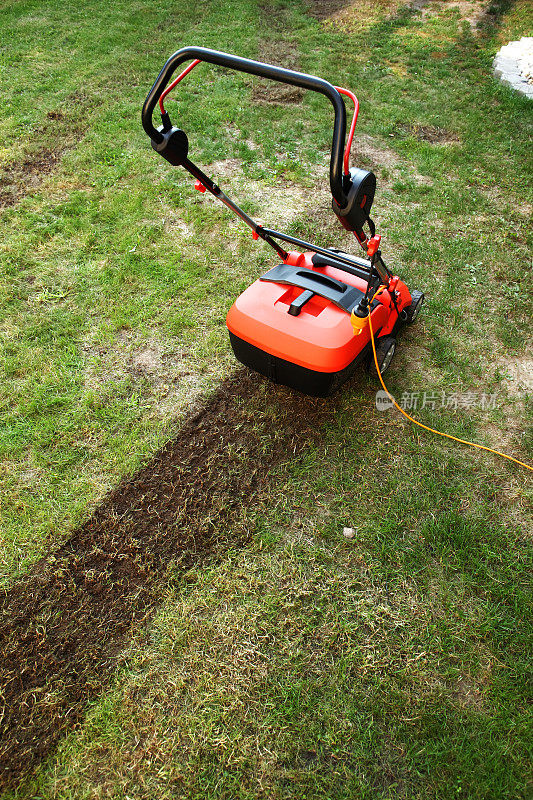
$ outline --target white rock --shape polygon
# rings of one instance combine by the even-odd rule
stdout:
[[[502,47],[493,60],[493,73],[501,82],[528,97],[532,97],[533,93],[529,90],[533,85],[533,37],[523,37],[518,41],[513,41]]]

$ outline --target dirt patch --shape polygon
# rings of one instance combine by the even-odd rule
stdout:
[[[60,109],[47,112],[47,120],[41,128],[31,133],[32,143],[44,140],[50,143],[39,146],[30,152],[25,153],[21,159],[8,164],[0,171],[0,209],[12,206],[38,189],[46,175],[55,171],[64,153],[73,148],[83,137],[83,129],[77,120],[77,112],[74,118]],[[77,96],[73,96],[66,101],[69,107],[77,110],[83,98]]]
[[[368,168],[376,171],[380,186],[390,187],[397,178],[401,177],[402,169],[419,185],[432,185],[433,181],[430,177],[422,175],[416,171],[412,164],[405,163],[395,151],[381,144],[370,136],[366,134],[359,134],[354,141],[352,148],[351,162],[354,166]],[[385,170],[389,173],[384,178]]]
[[[281,84],[271,84],[269,85],[254,85],[252,93],[252,101],[259,103],[292,104],[301,102],[303,95],[303,90],[298,87]],[[295,67],[287,67],[292,69]]]
[[[252,101],[260,103],[292,104],[301,102],[304,91],[299,87],[255,78],[252,93]],[[258,60],[293,70],[299,70],[298,45],[278,39],[263,41],[259,47]]]
[[[94,394],[101,403],[124,382],[135,384],[135,390],[142,394],[152,414],[160,418],[172,418],[183,408],[191,409],[196,400],[207,387],[212,374],[206,372],[188,349],[169,347],[165,340],[152,337],[139,339],[132,330],[122,330],[112,342],[104,344],[87,341],[83,348],[85,364],[84,383],[86,391]]]
[[[275,468],[301,450],[334,412],[334,403],[304,398],[282,389],[273,391],[271,385],[241,369],[223,383],[212,398],[146,466],[112,492],[82,527],[57,551],[38,562],[0,601],[0,695],[2,699],[0,738],[0,786],[13,785],[45,759],[62,735],[83,715],[88,700],[97,696],[113,674],[116,656],[132,631],[158,603],[162,582],[170,576],[177,582],[190,567],[225,551],[248,537],[242,511],[268,482]]]
[[[193,227],[189,225],[174,214],[171,213],[168,218],[163,219],[163,224],[165,232],[170,232],[177,233],[180,238],[188,239],[194,236],[194,231]]]
[[[62,154],[63,150],[51,151],[48,147],[43,147],[24,159],[19,163],[11,164],[5,168],[0,178],[2,185],[0,192],[0,208],[9,207],[19,202],[22,198],[36,190],[39,186],[44,176],[54,171],[56,165]]]
[[[352,155],[351,159],[352,163],[358,166],[361,163],[370,163],[371,166],[378,166],[392,168],[399,166],[401,159],[393,150],[379,145],[372,137],[366,134],[359,134],[354,139],[351,153]]]
[[[487,683],[488,677],[487,675],[483,681],[477,681],[468,675],[463,675],[457,682],[452,689],[452,700],[460,707],[472,708],[480,712],[484,710],[483,683]]]
[[[285,38],[289,26],[286,9],[274,7],[267,3],[263,3],[260,7],[260,11],[265,23],[265,31],[272,33],[271,37],[266,36],[260,40],[258,51],[258,60],[293,70],[299,70],[299,51],[298,44]],[[259,103],[292,104],[301,102],[304,93],[301,88],[258,78],[253,78],[252,101]]]
[[[231,178],[237,176],[239,176],[242,169],[242,161],[237,158],[227,158],[214,161],[209,166],[215,181],[219,180],[221,178]]]
[[[352,5],[351,0],[307,0],[306,6],[307,4],[308,13],[313,17],[321,21],[328,19],[337,14],[347,6]]]
[[[396,17],[401,9],[405,8],[405,0],[351,0],[353,2],[316,4],[320,6],[318,13],[310,13],[327,26],[347,33],[361,33],[368,30],[383,19],[392,19]],[[326,14],[328,5],[332,9]]]
[[[135,353],[132,357],[133,366],[142,373],[151,375],[156,374],[160,371],[161,363],[161,350],[156,346],[152,347],[148,347],[139,352]]]
[[[422,19],[425,20],[438,16],[444,12],[455,11],[458,13],[461,20],[468,23],[473,31],[477,29],[485,19],[489,10],[493,7],[493,3],[487,2],[487,0],[433,0],[433,2],[426,2],[418,9],[422,11]]]
[[[533,216],[533,204],[525,202],[518,202],[515,206],[515,210],[521,215],[529,218]]]
[[[449,5],[450,9],[455,9],[459,12],[461,19],[469,23],[472,29],[478,28],[477,27],[484,16],[487,6],[492,5],[485,0],[455,0]]]
[[[437,126],[425,125],[421,125],[416,123],[406,124],[403,123],[396,126],[396,132],[402,135],[412,136],[420,141],[425,141],[434,144],[439,144],[444,145],[453,144],[459,142],[459,136],[455,133]]]
[[[274,186],[243,175],[242,161],[230,158],[213,162],[208,167],[208,172],[216,182],[220,183],[222,189],[239,202],[248,197],[253,198],[260,210],[254,216],[257,221],[270,227],[278,225],[287,225],[306,212],[310,195],[322,194],[329,200],[329,192],[326,188],[328,184],[329,166],[328,162],[308,167],[308,175],[314,182],[314,187],[303,187],[283,175],[279,175]],[[242,223],[236,220],[229,224],[235,229],[242,229]],[[204,196],[203,202],[219,203],[215,198]],[[280,153],[280,159],[285,157]]]
[[[529,222],[533,212],[533,205],[514,195],[510,195],[508,189],[499,185],[489,186],[485,184],[473,184],[476,190],[484,194],[492,205],[500,209],[508,203],[510,208],[509,213],[511,214],[515,212],[521,216],[527,217]]]
[[[501,360],[498,364],[498,368],[504,378],[503,382],[506,389],[511,396],[522,397],[528,394],[533,394],[533,353],[530,353],[520,358]]]
[[[425,7],[428,4],[429,0],[414,0],[407,4],[406,7],[408,11],[415,12],[419,11]]]

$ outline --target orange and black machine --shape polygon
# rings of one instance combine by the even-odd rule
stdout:
[[[317,77],[206,48],[189,46],[178,50],[167,60],[149,93],[142,110],[142,123],[155,151],[173,165],[183,167],[196,179],[195,188],[201,192],[209,192],[235,213],[252,231],[253,238],[267,243],[276,253],[280,262],[259,278],[237,298],[227,314],[227,325],[234,354],[239,361],[272,380],[313,396],[328,396],[348,379],[361,361],[369,364],[372,353],[368,320],[370,314],[379,369],[384,374],[395,352],[397,334],[405,324],[415,322],[425,296],[419,291],[410,292],[405,283],[387,268],[381,254],[379,236],[369,215],[376,190],[376,176],[370,171],[349,167],[350,151],[359,109],[358,100],[352,92]],[[358,257],[336,249],[321,247],[257,223],[232,200],[188,157],[189,145],[186,133],[172,124],[163,101],[191,70],[204,63],[235,70],[320,93],[330,100],[334,110],[333,131],[329,174],[333,210],[344,228],[354,234],[366,257]],[[352,120],[346,140],[346,112],[342,94],[355,104]],[[158,103],[162,125],[154,128],[153,113]],[[191,63],[172,80],[173,73],[186,62]]]

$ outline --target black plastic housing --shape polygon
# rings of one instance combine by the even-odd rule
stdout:
[[[154,150],[166,159],[171,164],[175,166],[182,165],[188,154],[188,138],[184,131],[175,127],[170,128],[167,132],[163,127],[157,129],[163,138],[159,143],[151,138],[151,144]]]
[[[306,395],[316,397],[327,397],[337,390],[342,384],[352,376],[358,365],[368,357],[370,350],[370,345],[364,348],[348,366],[338,372],[326,373],[312,370],[274,356],[236,336],[230,330],[229,335],[233,351],[236,357],[241,363],[259,373],[275,383],[281,384],[298,391]]]
[[[350,169],[346,203],[342,208],[333,198],[332,203],[333,210],[346,230],[357,233],[360,239],[364,239],[363,226],[368,220],[376,189],[376,177],[373,172],[356,168]]]

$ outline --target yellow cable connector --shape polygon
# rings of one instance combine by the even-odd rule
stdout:
[[[428,431],[438,435],[497,455],[507,459],[529,470],[533,471],[533,466],[530,465],[504,453],[485,446],[474,443],[437,430],[423,424],[412,417],[402,409],[388,390],[382,378],[378,363],[370,312],[370,309],[367,317],[370,329],[370,335],[375,365],[380,382],[389,399],[402,415],[415,424]]]
[[[368,323],[368,317],[360,317],[356,315],[354,310],[352,310],[351,315],[351,322],[355,336],[358,336],[367,325]]]
[[[354,335],[358,336],[366,326],[368,322],[368,316],[360,317],[355,313],[355,309],[352,309],[351,316],[351,323],[354,331]],[[370,309],[373,302],[387,287],[383,284],[378,287],[378,288],[368,303],[369,314],[370,313]]]

